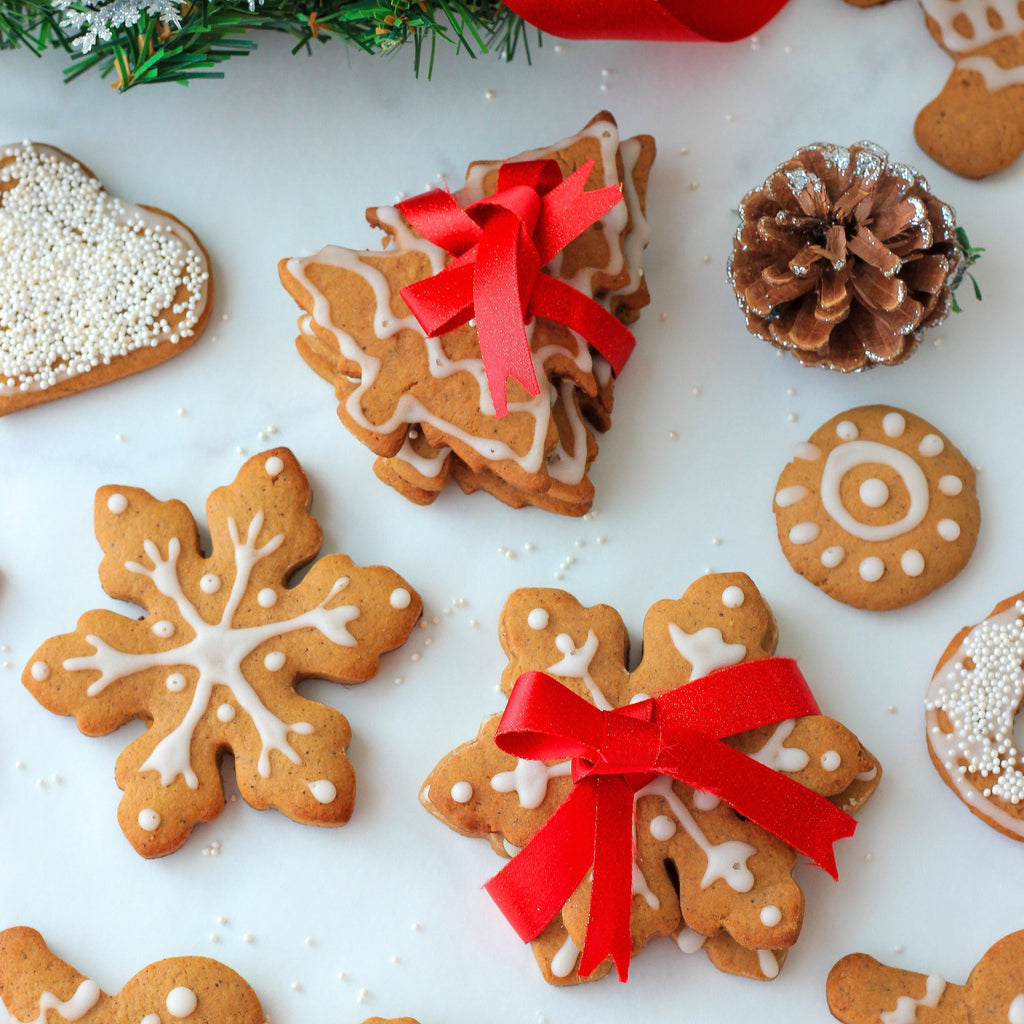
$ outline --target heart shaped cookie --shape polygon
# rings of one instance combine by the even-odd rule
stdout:
[[[211,310],[212,286],[208,257],[200,242],[184,224],[164,211],[123,201],[109,195],[93,174],[70,156],[50,146],[27,142],[0,150],[0,415],[88,389],[157,365],[189,347],[201,334]]]

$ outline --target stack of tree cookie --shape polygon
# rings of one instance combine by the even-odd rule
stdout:
[[[452,260],[447,251],[420,236],[395,206],[368,209],[368,222],[386,232],[385,251],[377,253],[328,246],[312,257],[285,259],[278,266],[283,284],[302,309],[296,347],[309,365],[335,388],[341,421],[377,455],[376,474],[416,503],[430,504],[452,476],[467,494],[481,488],[513,507],[531,505],[568,515],[583,515],[593,503],[593,486],[586,473],[598,449],[594,435],[610,426],[614,379],[610,364],[578,332],[552,320],[533,316],[525,327],[539,390],[535,396],[514,379],[506,383],[507,415],[499,415],[488,387],[475,319],[433,338],[428,336],[399,292],[404,287],[439,274]],[[601,112],[578,134],[545,148],[521,154],[507,162],[553,159],[564,178],[593,160],[586,187],[618,186],[623,200],[560,251],[543,269],[597,302],[624,324],[633,322],[649,298],[640,261],[649,234],[645,214],[646,184],[656,148],[648,135],[621,141],[612,115]],[[456,199],[463,208],[496,191],[501,160],[472,163]]]

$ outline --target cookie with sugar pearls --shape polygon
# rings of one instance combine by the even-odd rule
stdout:
[[[776,522],[781,548],[796,571],[836,600],[865,610],[887,610],[909,605],[955,577],[971,558],[981,521],[973,468],[950,440],[929,423],[909,412],[883,404],[851,409],[832,418],[794,450],[794,456],[779,477],[774,496]]]

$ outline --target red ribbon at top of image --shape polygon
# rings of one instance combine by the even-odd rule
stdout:
[[[787,0],[644,0],[506,0],[507,6],[532,25],[553,36],[575,39],[627,39],[661,41],[735,41],[754,33],[775,16]]]

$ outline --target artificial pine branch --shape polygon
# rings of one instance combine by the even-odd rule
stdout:
[[[257,47],[249,35],[255,30],[286,32],[295,39],[294,53],[336,39],[371,54],[384,54],[408,43],[414,47],[414,72],[431,74],[438,45],[448,44],[469,57],[495,51],[509,61],[521,46],[529,59],[528,26],[500,0],[187,0],[181,3],[176,0],[0,0],[0,50],[25,47],[40,55],[50,49],[61,48],[73,59],[64,72],[68,81],[92,70],[114,78],[114,85],[122,91],[139,84],[173,81],[186,84],[192,79],[223,76],[216,66],[233,57],[247,55]]]

